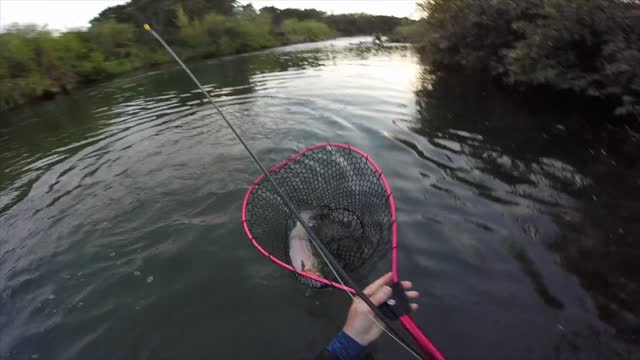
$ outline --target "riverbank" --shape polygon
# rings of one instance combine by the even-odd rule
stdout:
[[[85,32],[68,32],[58,36],[47,30],[30,27],[16,27],[0,35],[0,42],[8,51],[0,62],[0,112],[5,112],[36,101],[52,99],[60,95],[67,94],[82,86],[116,78],[121,75],[145,68],[167,63],[171,60],[160,47],[152,48],[154,44],[150,39],[142,40],[148,43],[137,48],[132,40],[142,36],[130,24],[104,23]],[[172,36],[178,53],[186,60],[194,60],[234,55],[299,43],[326,40],[337,37],[337,33],[324,24],[313,21],[299,21],[295,20],[285,24],[286,33],[277,36],[260,39],[237,39],[233,42],[223,37],[215,43],[209,43],[208,38],[197,47],[195,43],[187,44]],[[92,42],[105,45],[104,47],[86,44],[82,45],[83,41]],[[221,43],[227,40],[227,46]]]
[[[174,2],[168,7],[161,4],[132,1],[127,4],[106,9],[92,21],[92,25],[87,30],[76,30],[59,33],[34,25],[6,26],[0,36],[0,114],[36,100],[49,99],[68,93],[81,86],[111,79],[123,74],[169,62],[170,58],[140,26],[141,14],[156,14],[148,19],[154,27],[184,60],[204,59],[245,53],[293,44],[331,39],[340,35],[351,36],[358,34],[389,33],[406,19],[361,14],[329,15],[317,10],[279,9],[272,7],[263,8],[258,11],[250,5],[219,8],[209,3],[203,9],[194,1]]]
[[[85,87],[116,79],[124,75],[129,75],[138,71],[145,71],[173,62],[169,56],[161,53],[152,53],[145,59],[135,59],[106,63],[102,73],[95,77],[88,78],[78,82],[64,82],[57,85],[53,84],[48,80],[37,77],[18,79],[12,79],[5,81],[0,80],[0,114],[10,112],[17,109],[44,101],[48,101],[61,96],[69,95]],[[276,49],[280,47],[302,43],[319,42],[339,38],[335,33],[331,36],[319,38],[312,41],[305,40],[280,42],[269,47],[258,47],[249,51],[218,54],[212,54],[208,48],[199,51],[186,49],[179,47],[178,54],[186,61],[190,61],[221,58],[238,55],[248,55],[257,51]]]
[[[640,120],[640,5],[640,1],[606,0],[582,1],[577,2],[567,0],[522,2],[507,0],[484,2],[472,0],[423,0],[418,4],[428,15],[413,26],[402,28],[395,34],[416,44],[433,69],[457,72],[461,69],[488,74],[514,89],[545,88],[551,92],[575,94],[583,97],[585,103],[604,101],[611,105],[610,114]]]

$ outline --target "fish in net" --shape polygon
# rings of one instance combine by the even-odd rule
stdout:
[[[379,248],[391,249],[392,237],[392,226],[395,213],[388,184],[378,166],[363,152],[344,144],[320,144],[302,151],[270,169],[269,173],[287,196],[298,208],[313,232],[345,271],[352,273],[360,269]],[[306,264],[293,261],[296,249],[292,249],[295,234],[306,235],[300,228],[297,220],[290,212],[270,182],[260,176],[252,185],[245,196],[242,212],[243,227],[248,237],[260,252],[279,265],[295,273],[300,282],[307,286],[315,288],[329,286],[342,288],[308,240],[304,239],[317,263],[309,269],[309,259]]]
[[[320,144],[305,150],[284,161],[267,172],[254,153],[191,71],[171,48],[149,24],[144,24],[144,28],[154,36],[190,77],[216,110],[263,174],[250,188],[245,197],[242,208],[243,227],[255,247],[274,262],[296,273],[299,278],[310,286],[331,285],[356,294],[387,327],[385,331],[417,358],[422,358],[399,333],[385,317],[399,321],[423,352],[436,360],[445,360],[442,355],[410,317],[410,308],[407,297],[399,280],[397,261],[397,225],[394,200],[389,186],[379,167],[363,152],[343,144]],[[379,309],[353,281],[343,268],[358,269],[380,244],[389,240],[391,244],[392,295]],[[290,240],[303,240],[304,248],[310,249],[306,236],[310,238],[328,263],[332,263],[330,272],[341,275],[340,284],[325,278],[319,268],[311,267],[313,272],[307,272],[302,260],[298,269],[295,264],[296,253],[293,248],[289,249],[289,263],[286,262],[286,247],[278,237],[279,221],[285,221],[291,227],[291,215],[302,223],[293,225],[291,232],[289,244],[301,244]],[[318,229],[312,229],[289,199],[295,196],[299,208],[303,204],[310,207],[308,219],[312,218]],[[277,184],[276,177],[286,180],[288,187],[286,193]],[[318,263],[310,250],[305,254],[307,260],[313,257],[313,264]],[[273,189],[262,184],[265,175]],[[260,215],[273,222],[266,226]],[[323,233],[323,237],[318,239],[315,231]],[[332,254],[341,259],[339,264]],[[351,288],[342,283],[344,278]],[[301,235],[300,226],[306,231]]]

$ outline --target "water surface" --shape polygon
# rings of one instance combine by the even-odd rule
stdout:
[[[310,145],[327,141],[348,143],[369,153],[383,169],[394,192],[399,212],[400,272],[424,294],[415,320],[450,359],[629,359],[637,353],[638,317],[638,246],[631,241],[638,232],[639,189],[636,139],[628,137],[625,129],[590,125],[594,116],[553,101],[533,101],[461,75],[434,76],[407,44],[372,47],[367,37],[285,47],[258,53],[192,64],[193,70],[266,165],[271,165]],[[307,291],[293,278],[253,249],[240,228],[240,205],[246,189],[259,173],[239,144],[181,70],[170,65],[86,89],[75,94],[1,115],[0,128],[0,359],[271,359],[312,358],[340,328],[350,301],[336,290]],[[372,346],[376,359],[411,359],[388,338]],[[389,270],[389,263],[380,262],[365,282]]]

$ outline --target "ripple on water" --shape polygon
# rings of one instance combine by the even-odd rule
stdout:
[[[319,318],[294,278],[264,259],[245,239],[239,221],[240,204],[247,187],[259,173],[215,111],[178,67],[168,66],[160,70],[107,83],[16,115],[16,126],[0,130],[0,357],[75,359],[92,357],[133,358],[157,351],[170,358],[203,353],[206,358],[227,358],[242,329],[269,325],[269,333],[245,334],[265,358],[291,358],[311,348],[321,349],[340,321],[324,315],[341,312],[339,300]],[[267,167],[316,142],[344,142],[367,151],[381,167],[390,181],[398,207],[401,275],[413,280],[428,306],[414,315],[452,358],[510,358],[536,347],[547,358],[569,338],[577,344],[572,355],[594,354],[593,344],[600,342],[606,356],[617,342],[601,323],[588,291],[563,263],[562,240],[568,229],[580,229],[586,220],[579,194],[594,186],[595,181],[564,157],[534,147],[518,152],[523,132],[511,126],[508,136],[486,127],[487,119],[520,118],[511,105],[497,115],[484,108],[492,100],[466,101],[464,86],[450,86],[431,77],[426,97],[421,80],[424,69],[410,48],[394,45],[381,49],[358,43],[364,38],[292,46],[270,51],[193,64],[194,72]],[[234,346],[233,358],[256,358],[250,350]],[[310,343],[308,333],[295,331],[304,322],[315,335]],[[339,293],[322,292],[322,301],[341,298]],[[276,338],[288,338],[287,347],[273,346]],[[388,270],[388,263],[380,261],[379,272]],[[241,310],[251,316],[237,317]]]

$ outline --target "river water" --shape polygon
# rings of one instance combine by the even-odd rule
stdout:
[[[409,46],[396,43],[380,49],[369,45],[370,38],[346,38],[191,64],[194,72],[267,167],[312,144],[323,142],[344,142],[368,152],[385,172],[396,197],[399,220],[399,267],[402,278],[411,279],[423,296],[415,320],[450,359],[635,359],[639,332],[637,260],[640,206],[636,139],[620,128],[592,124],[597,115],[554,99],[539,101],[511,93],[463,75],[434,76]],[[266,259],[251,246],[241,229],[240,208],[245,191],[259,173],[210,105],[205,103],[183,71],[170,64],[2,115],[0,123],[0,359],[311,359],[340,329],[350,300],[338,290],[307,291],[295,278]],[[377,359],[411,359],[398,345],[385,337],[370,349]],[[379,262],[365,282],[389,270],[389,262]]]

